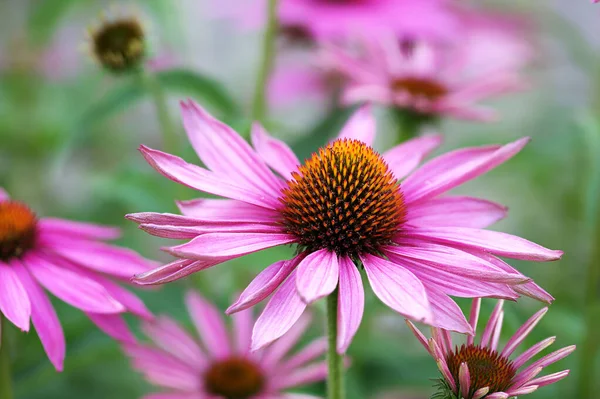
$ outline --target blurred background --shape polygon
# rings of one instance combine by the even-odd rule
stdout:
[[[119,226],[125,232],[118,243],[159,261],[169,261],[169,256],[158,250],[165,242],[140,231],[122,216],[143,211],[177,212],[173,200],[195,198],[198,194],[181,188],[154,172],[136,150],[140,144],[162,149],[160,126],[148,91],[131,75],[109,73],[94,60],[86,32],[101,24],[100,14],[112,8],[140,19],[147,31],[150,70],[155,71],[166,97],[178,138],[176,153],[191,162],[199,162],[185,138],[176,102],[190,96],[244,135],[248,133],[254,88],[261,54],[262,24],[241,22],[234,12],[224,16],[210,0],[157,0],[118,2],[59,0],[1,0],[0,5],[0,183],[14,198],[27,202],[38,214]],[[446,137],[439,153],[463,146],[508,142],[526,135],[534,139],[518,156],[486,175],[461,187],[459,192],[490,199],[509,206],[509,217],[493,227],[566,252],[561,262],[543,264],[510,262],[557,298],[550,311],[526,341],[529,346],[549,336],[557,336],[556,348],[581,342],[592,333],[600,340],[599,332],[585,322],[600,294],[588,295],[589,268],[597,268],[593,253],[598,246],[588,193],[597,154],[592,151],[600,106],[600,7],[587,0],[476,1],[478,8],[514,13],[527,22],[528,32],[520,37],[533,54],[523,72],[529,88],[484,103],[497,111],[500,120],[490,123],[443,119],[436,128]],[[27,334],[12,333],[16,395],[17,399],[132,399],[152,391],[152,387],[133,371],[116,343],[101,333],[81,312],[55,301],[68,340],[64,373],[55,373],[34,331]],[[349,398],[428,398],[433,391],[431,379],[439,377],[436,366],[407,329],[401,317],[379,303],[368,291],[365,318],[348,353],[354,361],[346,379]],[[287,141],[302,158],[335,135],[349,114],[348,107],[329,105],[301,84],[280,94],[275,82],[270,89],[270,112],[266,125],[272,134]],[[234,295],[263,267],[293,251],[289,248],[277,248],[237,260],[159,289],[139,293],[153,312],[169,314],[188,326],[192,325],[183,306],[183,291],[193,285],[224,309]],[[527,397],[532,398],[573,398],[582,373],[594,373],[593,369],[580,369],[581,350],[548,369],[550,373],[570,367],[572,376]],[[507,337],[543,305],[525,299],[507,305],[503,335]],[[310,65],[311,50],[281,41],[277,47],[276,73],[287,65]],[[394,141],[394,122],[384,106],[375,106],[379,122],[376,147],[383,151]],[[311,331],[312,336],[324,333],[322,303],[313,307],[317,322]],[[600,392],[600,358],[595,357],[594,392]],[[317,384],[304,391],[323,395],[324,385]],[[246,0],[235,0],[229,7],[247,7]],[[484,300],[484,318],[495,302]],[[129,318],[130,325],[137,332],[136,320]],[[465,310],[470,302],[459,300]]]

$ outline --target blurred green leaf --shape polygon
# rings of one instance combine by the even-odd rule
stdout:
[[[32,42],[38,45],[43,45],[51,38],[53,33],[62,17],[72,5],[76,4],[77,0],[45,0],[41,1],[35,2],[35,6],[31,6],[32,12],[28,20],[29,26],[30,38]]]

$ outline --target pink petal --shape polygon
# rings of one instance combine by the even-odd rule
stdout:
[[[464,398],[468,397],[471,386],[471,381],[468,367],[467,363],[462,362],[460,366],[459,373],[459,384],[461,393]]]
[[[509,284],[518,284],[528,281],[528,278],[520,274],[508,273],[498,268],[494,265],[480,258],[454,248],[442,245],[435,245],[424,243],[419,243],[423,247],[395,246],[386,246],[383,250],[405,258],[409,258],[415,261],[425,269],[433,271],[434,273],[440,270],[464,277],[485,281]]]
[[[473,332],[476,333],[481,304],[481,298],[474,298],[472,302],[469,319],[469,323],[471,327]],[[467,345],[473,345],[474,341],[474,335],[469,335],[467,338]]]
[[[209,223],[196,226],[157,225],[151,224],[143,224],[139,225],[140,229],[154,236],[171,239],[192,239],[202,234],[211,233],[281,233],[281,226],[250,223]]]
[[[405,319],[405,321],[407,325],[413,334],[426,350],[433,356],[433,355],[430,350],[428,341],[427,339],[419,329],[410,321]]]
[[[42,244],[61,256],[76,264],[92,270],[111,275],[120,278],[128,280],[135,274],[144,272],[154,266],[154,263],[141,257],[138,253],[129,249],[92,241],[70,239],[65,237],[47,234],[40,234],[40,240]]]
[[[9,194],[8,194],[4,188],[0,187],[0,202],[4,201],[8,201],[10,198]]]
[[[503,307],[504,301],[500,299],[492,312],[481,337],[480,346],[485,347],[491,347],[490,342],[493,334],[496,329],[498,324],[502,322],[503,318]]]
[[[153,394],[149,394],[142,397],[141,399],[205,399],[200,397],[199,397],[197,393],[155,393]]]
[[[444,227],[448,226],[478,228],[485,228],[504,218],[507,212],[507,208],[493,202],[471,197],[450,196],[430,200],[413,204],[407,207],[407,219],[411,225],[422,227]]]
[[[549,308],[545,307],[538,311],[531,317],[520,327],[506,344],[502,352],[502,355],[507,357],[511,355],[514,351],[523,341],[527,336],[539,322],[547,312]]]
[[[169,250],[173,255],[184,258],[189,258],[202,260],[217,259],[227,260],[272,247],[291,243],[296,241],[296,237],[288,234],[260,233],[208,233],[197,237],[187,243],[178,246],[172,247]]]
[[[521,150],[530,139],[524,138],[501,147],[493,146],[463,149],[450,152],[434,159],[425,164],[421,168],[404,180],[401,187],[407,204],[432,198],[449,190],[490,170],[509,159]]]
[[[341,257],[339,261],[339,281],[338,308],[337,312],[338,324],[337,349],[338,353],[345,353],[360,325],[364,310],[364,291],[361,276],[357,268],[349,257]]]
[[[86,312],[86,314],[92,321],[95,324],[104,332],[112,338],[122,343],[135,343],[136,340],[121,315],[117,314],[102,314]]]
[[[112,297],[104,287],[96,282],[86,277],[82,274],[63,264],[59,265],[50,262],[41,256],[30,254],[23,259],[25,265],[38,282],[53,294],[70,305],[87,312],[98,313],[117,313],[125,311],[125,307]]]
[[[282,176],[284,179],[289,180],[292,176],[292,172],[297,170],[298,166],[301,164],[292,150],[285,143],[270,136],[259,123],[255,123],[252,127],[251,138],[252,136],[252,143],[257,152],[268,165]]]
[[[281,181],[277,179],[264,162],[246,141],[236,132],[228,126],[214,118],[199,105],[190,100],[186,103],[182,101],[181,106],[184,126],[190,141],[200,158],[207,167],[218,175],[227,177],[237,185],[241,187],[252,187],[252,191],[272,196],[277,197],[281,188]]]
[[[325,354],[327,350],[327,341],[325,337],[323,337],[312,342],[304,347],[298,352],[286,360],[278,366],[278,371],[285,370],[290,370],[302,366],[311,361]]]
[[[252,310],[248,309],[248,310],[238,312],[232,315],[233,323],[233,328],[235,349],[238,354],[246,354],[250,351],[252,330],[254,320]]]
[[[455,246],[457,248],[475,249],[489,252],[495,255],[518,259],[534,261],[549,261],[558,260],[562,256],[563,252],[558,250],[551,250],[519,237],[505,233],[493,231],[460,227],[437,227],[435,228],[423,228],[411,230],[410,233],[411,237],[416,237],[431,241],[435,241]]]
[[[306,308],[306,304],[296,292],[296,276],[294,270],[286,280],[273,295],[255,324],[252,337],[252,352],[259,349],[279,338],[287,332],[296,322],[300,317]]]
[[[279,364],[281,360],[303,336],[310,325],[311,317],[303,314],[298,320],[290,329],[290,330],[268,347],[264,349],[264,353],[262,358],[261,363],[266,369],[271,369],[277,372],[280,368]]]
[[[442,135],[436,134],[428,134],[423,136],[412,139],[393,148],[383,153],[383,157],[396,179],[401,180],[416,168],[428,154],[440,145],[443,139]]]
[[[290,373],[288,373],[284,376],[280,377],[274,384],[274,389],[281,390],[325,380],[327,376],[327,366],[326,362],[320,362],[322,363],[313,364],[300,369],[297,369]]]
[[[510,395],[508,396],[515,396],[515,397],[529,394],[534,392],[538,389],[538,385],[530,385],[526,387],[521,387],[517,389],[509,389],[506,393]]]
[[[172,319],[166,316],[162,316],[151,322],[146,322],[142,324],[142,329],[147,336],[158,346],[186,364],[195,369],[199,369],[205,366],[207,362],[206,357],[194,339],[181,327]]]
[[[503,392],[496,392],[484,397],[487,399],[508,399],[509,397],[509,395],[507,393]]]
[[[243,187],[230,181],[224,181],[223,177],[200,167],[188,163],[178,157],[142,146],[141,145],[140,150],[148,163],[155,169],[164,176],[174,181],[189,187],[211,194],[245,202],[269,209],[275,209],[279,206],[277,197],[265,195],[264,193],[254,191],[245,186]]]
[[[540,377],[534,379],[528,382],[528,385],[535,385],[540,387],[552,384],[561,380],[565,378],[570,374],[570,370],[565,370],[560,372],[559,372]]]
[[[369,254],[364,254],[361,258],[370,283],[374,292],[381,301],[394,310],[406,317],[410,319],[430,324],[434,321],[424,286],[416,276],[402,266]]]
[[[16,326],[23,331],[29,331],[29,320],[31,315],[32,309],[28,293],[18,275],[11,265],[6,264],[0,261],[0,312],[11,322]]]
[[[531,359],[536,355],[553,344],[557,337],[551,337],[537,343],[518,356],[513,362],[515,369],[521,368],[525,363]]]
[[[135,283],[141,285],[154,285],[168,283],[185,277],[194,273],[211,267],[222,262],[221,260],[205,260],[197,261],[186,259],[179,259],[170,263],[144,273],[136,275],[132,280]]]
[[[296,285],[298,293],[303,300],[309,304],[332,293],[337,286],[339,274],[339,268],[337,254],[326,249],[321,249],[308,255],[298,264],[296,276]]]
[[[188,291],[186,295],[186,305],[196,327],[207,351],[215,358],[219,359],[227,357],[231,352],[227,330],[219,311],[211,304],[205,300],[198,294],[192,291]]]
[[[103,240],[110,240],[119,238],[121,234],[120,229],[114,227],[104,226],[88,223],[79,222],[55,218],[44,218],[38,221],[38,228],[42,231],[47,231],[58,234],[73,236],[80,239],[85,238]]]
[[[290,260],[276,262],[269,266],[259,273],[242,293],[236,301],[227,309],[226,313],[231,314],[251,307],[268,297],[285,280],[296,267],[303,257],[296,257]]]
[[[214,199],[199,198],[186,201],[177,201],[177,205],[182,214],[188,217],[195,219],[217,221],[228,221],[270,223],[279,221],[279,215],[276,211],[249,204],[244,202],[234,200]]]
[[[468,322],[459,306],[448,296],[438,290],[426,288],[427,297],[428,297],[433,317],[433,321],[430,325],[440,328],[465,334],[475,334],[471,326]]]
[[[31,302],[31,319],[46,353],[51,362],[57,371],[62,371],[65,355],[65,339],[62,327],[55,311],[49,299],[41,287],[34,280],[24,266],[19,263],[13,263],[12,266],[28,295]]]
[[[346,123],[338,135],[337,139],[351,139],[360,141],[369,146],[371,146],[375,137],[376,131],[376,122],[373,116],[371,108],[369,105],[364,105],[355,112]]]

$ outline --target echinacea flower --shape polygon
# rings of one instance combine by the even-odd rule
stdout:
[[[143,323],[143,330],[152,341],[151,345],[139,343],[125,345],[125,351],[132,358],[133,366],[144,374],[148,381],[167,390],[163,393],[147,395],[144,399],[212,398],[233,399],[256,399],[260,398],[281,399],[309,399],[313,396],[283,392],[289,389],[325,379],[327,374],[325,361],[315,361],[326,352],[326,339],[317,339],[293,355],[287,356],[309,326],[309,318],[303,318],[281,339],[265,350],[250,352],[250,337],[253,319],[251,310],[240,312],[233,316],[233,327],[230,335],[216,308],[195,292],[188,292],[185,302],[199,335],[202,345],[171,318],[161,315],[153,321]]]
[[[462,39],[443,46],[428,40],[399,40],[396,36],[382,35],[377,39],[363,40],[358,52],[336,45],[324,45],[320,53],[321,63],[326,68],[343,75],[347,84],[344,89],[342,101],[348,104],[370,102],[427,115],[482,121],[494,120],[497,114],[494,110],[478,104],[482,100],[528,87],[521,73],[522,68],[531,58],[531,48],[515,22],[498,17],[466,14],[463,18]]]
[[[544,339],[512,359],[511,356],[546,313],[549,308],[543,308],[526,321],[508,341],[502,350],[498,349],[503,320],[503,301],[499,300],[492,313],[477,345],[473,336],[467,337],[466,343],[455,347],[449,330],[433,328],[433,337],[428,340],[409,320],[407,323],[417,338],[435,360],[443,377],[440,387],[441,393],[452,394],[444,396],[460,399],[505,399],[531,393],[542,387],[559,381],[569,375],[569,369],[539,377],[544,368],[566,357],[576,349],[574,345],[557,350],[527,365],[535,356],[554,343],[556,336]],[[481,299],[473,300],[470,316],[470,323],[475,331],[480,311]]]
[[[140,299],[116,283],[113,279],[128,281],[132,275],[148,270],[154,264],[130,250],[101,242],[119,237],[119,230],[115,228],[53,218],[38,218],[28,206],[21,202],[10,199],[7,193],[0,188],[0,313],[21,330],[28,331],[30,319],[35,327],[48,357],[57,370],[62,370],[65,353],[65,339],[59,319],[44,289],[70,305],[81,310],[101,329],[113,338],[123,341],[134,341],[133,337],[120,314],[130,312],[144,318],[153,318]]]
[[[143,146],[139,149],[150,165],[166,177],[186,186],[228,199],[200,199],[178,203],[183,215],[146,212],[126,216],[147,232],[160,237],[192,241],[165,249],[181,259],[134,278],[138,284],[162,284],[241,256],[279,245],[296,244],[298,253],[291,259],[279,261],[266,268],[253,280],[227,312],[234,313],[254,305],[274,293],[257,322],[253,332],[253,348],[260,348],[284,334],[302,314],[307,305],[339,289],[337,350],[344,353],[359,326],[363,314],[364,296],[360,270],[364,269],[374,292],[385,304],[406,317],[455,331],[471,333],[472,329],[457,305],[449,296],[517,298],[520,293],[550,302],[553,298],[523,275],[495,256],[536,261],[558,260],[563,252],[548,249],[516,236],[483,229],[506,215],[504,206],[478,198],[443,195],[451,189],[492,169],[518,153],[529,140],[521,139],[504,146],[486,146],[456,150],[436,158],[413,172],[422,159],[441,142],[440,135],[428,135],[411,140],[380,155],[371,146],[375,133],[375,122],[368,107],[361,108],[348,122],[337,139],[314,154],[302,164],[284,143],[271,137],[256,123],[252,130],[253,148],[232,129],[214,118],[198,105],[190,101],[182,104],[184,125],[190,141],[206,168],[190,164],[175,156]]]

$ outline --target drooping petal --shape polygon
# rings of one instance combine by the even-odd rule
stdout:
[[[472,335],[474,332],[471,326],[466,319],[462,311],[455,301],[453,300],[445,294],[435,289],[426,287],[426,291],[433,316],[433,326],[447,330]]]
[[[199,105],[190,100],[181,103],[183,123],[191,143],[198,155],[207,167],[218,175],[227,177],[239,187],[252,187],[253,192],[261,192],[267,195],[277,196],[281,187],[281,183],[269,169],[265,163],[245,140],[236,132],[228,126],[214,118]]]
[[[253,330],[252,341],[252,350],[254,351],[259,349],[279,338],[289,330],[296,322],[300,317],[306,308],[306,304],[296,292],[296,277],[294,270],[271,298],[256,322]]]
[[[266,268],[257,275],[234,303],[227,309],[226,313],[231,314],[245,309],[258,303],[271,295],[290,274],[295,268],[302,257],[296,257],[290,260],[276,262]]]
[[[280,215],[276,211],[239,201],[234,200],[216,199],[199,198],[197,199],[182,201],[175,201],[182,214],[188,217],[195,218],[202,220],[223,221],[256,222],[260,223],[277,222]]]
[[[407,204],[432,198],[449,190],[490,170],[509,159],[521,150],[528,142],[530,138],[524,138],[503,146],[492,146],[461,149],[447,153],[430,161],[404,180],[402,184],[402,190]]]
[[[256,123],[252,126],[251,138],[253,146],[265,162],[285,179],[288,180],[292,177],[292,172],[296,170],[300,164],[300,162],[292,150],[283,141],[275,139],[268,134],[260,124]]]
[[[390,169],[393,173],[396,179],[401,180],[414,170],[428,154],[440,145],[443,139],[442,135],[436,134],[428,134],[409,140],[389,150],[382,154]]]
[[[449,196],[447,197],[437,198],[426,201],[413,204],[407,207],[407,219],[411,225],[423,227],[458,227],[485,228],[504,218],[507,212],[507,208],[494,202],[476,198],[459,196]]]
[[[23,285],[28,294],[31,304],[31,319],[46,353],[51,362],[57,371],[62,371],[65,356],[66,346],[63,330],[55,310],[46,294],[40,286],[31,276],[24,266],[19,263],[13,263],[12,267]]]
[[[189,314],[190,314],[207,351],[216,359],[221,359],[226,357],[231,353],[231,349],[226,328],[219,311],[211,304],[204,299],[198,294],[192,291],[188,291],[185,299]]]
[[[296,237],[289,234],[259,233],[246,234],[244,233],[208,233],[197,237],[187,243],[177,246],[169,248],[169,252],[179,257],[197,259],[220,259],[224,261],[272,247],[291,243],[296,241]]]
[[[311,317],[303,314],[298,320],[290,329],[289,331],[271,345],[265,349],[262,357],[261,362],[267,369],[271,369],[277,371],[279,366],[278,365],[281,360],[302,337],[310,325]]]
[[[211,194],[245,202],[269,209],[276,209],[278,205],[277,198],[253,190],[248,187],[239,186],[230,181],[226,181],[221,177],[212,172],[197,166],[188,163],[178,157],[140,145],[140,151],[148,163],[155,169],[164,176],[174,181],[189,187]]]
[[[87,312],[98,313],[119,313],[126,310],[124,306],[111,296],[104,287],[71,268],[63,264],[58,265],[54,263],[55,259],[51,262],[38,255],[30,254],[24,258],[24,264],[38,282],[53,294],[70,305]]]
[[[95,324],[104,332],[112,338],[123,343],[135,343],[136,339],[129,329],[123,317],[119,314],[102,314],[86,312],[86,314],[94,324]]]
[[[339,265],[336,253],[325,249],[321,249],[306,256],[297,266],[296,281],[297,292],[306,303],[311,303],[332,293],[337,286],[339,274]]]
[[[327,349],[327,341],[325,337],[323,337],[312,342],[306,346],[298,352],[283,362],[278,365],[278,370],[290,370],[302,366],[326,353]]]
[[[12,266],[4,263],[0,261],[0,312],[11,322],[16,326],[23,331],[29,331],[29,320],[32,313],[30,299],[26,290],[22,282]]]
[[[322,362],[310,365],[303,368],[297,369],[292,372],[278,378],[273,387],[281,390],[297,386],[309,384],[317,381],[321,381],[325,379],[327,375],[327,366],[326,362]]]
[[[430,324],[433,322],[433,316],[424,286],[418,278],[405,268],[400,265],[369,254],[360,256],[370,283],[373,290],[377,297],[389,307],[410,319]]]
[[[486,251],[495,255],[518,259],[534,261],[549,261],[558,260],[562,256],[563,252],[558,250],[551,250],[519,237],[505,233],[487,230],[459,227],[437,227],[435,228],[425,228],[411,229],[410,234],[412,237],[416,237],[434,242],[442,243],[453,246],[460,249],[462,248]]]
[[[56,234],[72,236],[80,239],[85,238],[103,240],[112,240],[118,238],[121,234],[120,229],[114,227],[106,226],[55,218],[43,218],[38,221],[38,228],[42,231],[47,231]]]
[[[350,118],[340,132],[337,139],[352,139],[360,141],[364,143],[368,146],[372,146],[376,131],[376,122],[373,116],[371,108],[369,105],[364,105],[357,110]]]
[[[158,225],[150,224],[143,224],[139,225],[140,229],[152,235],[163,238],[174,239],[192,239],[202,234],[211,233],[272,233],[276,234],[281,232],[281,226],[251,223],[208,223],[197,226]]]
[[[338,308],[337,312],[338,324],[337,349],[338,353],[345,353],[357,331],[363,316],[364,308],[364,291],[361,276],[357,268],[349,257],[341,257],[339,261],[339,279]]]
[[[144,273],[139,274],[133,277],[132,281],[137,284],[142,285],[151,285],[162,284],[180,279],[194,273],[214,266],[222,262],[221,260],[201,260],[197,261],[186,259],[179,259],[170,263]]]

